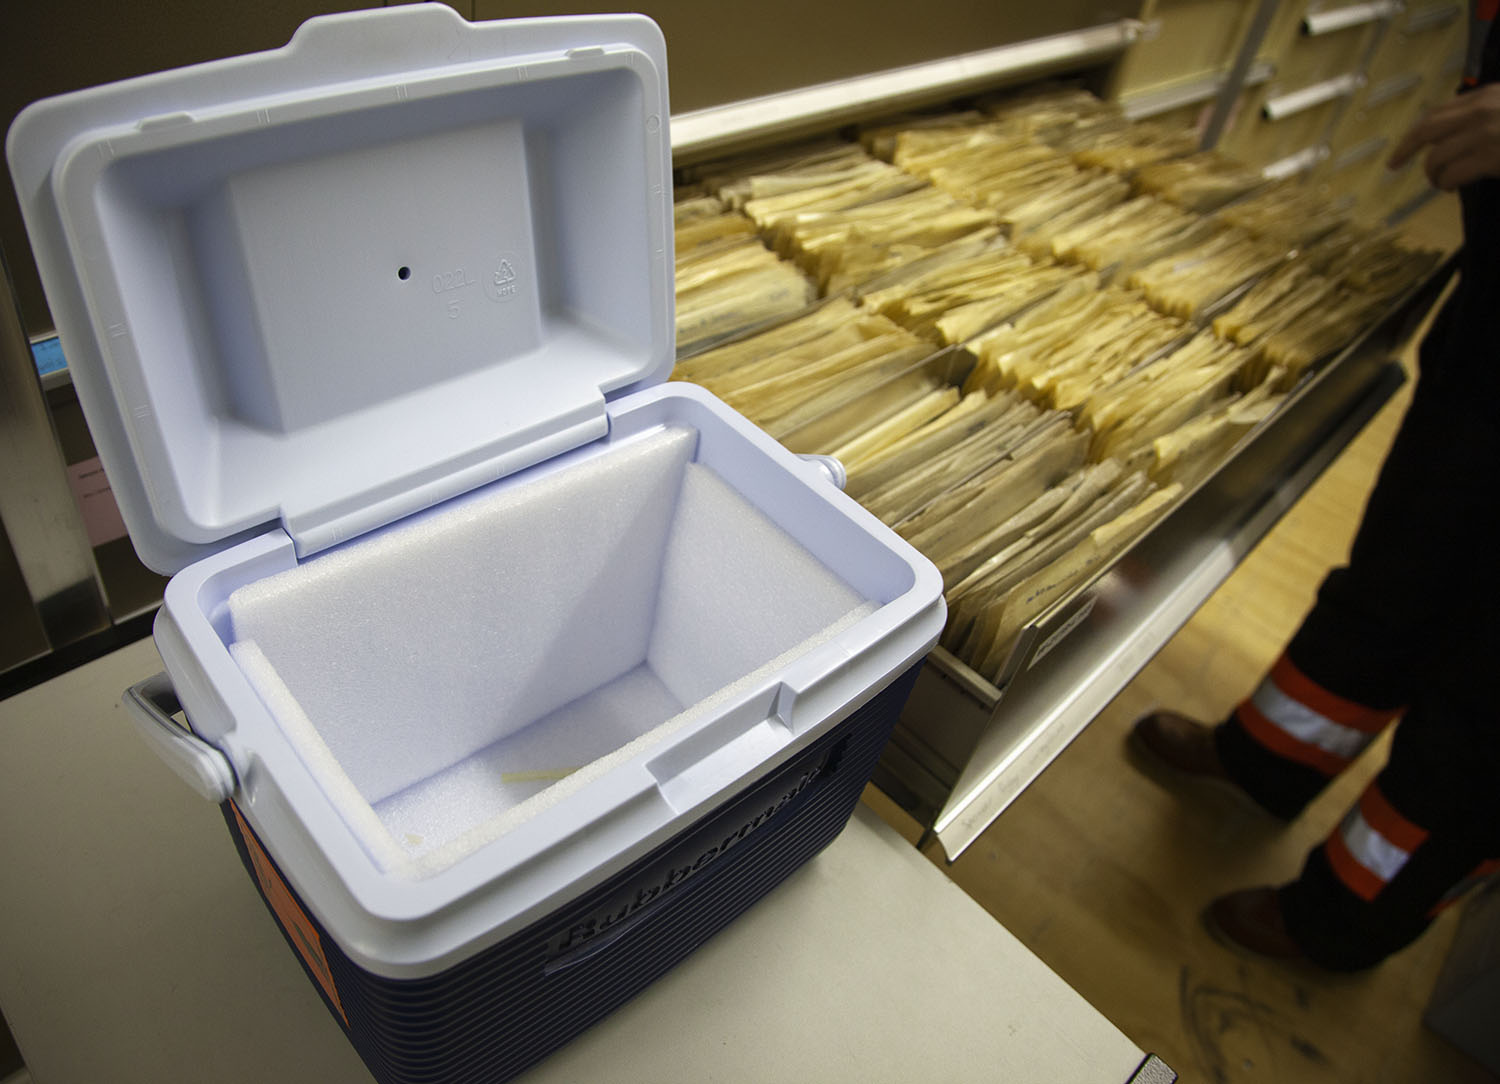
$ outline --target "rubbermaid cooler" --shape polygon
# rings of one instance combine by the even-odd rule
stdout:
[[[6,147],[28,229],[84,408],[138,552],[171,579],[154,633],[168,672],[129,693],[145,734],[192,785],[220,804],[237,849],[292,949],[372,1072],[380,1081],[499,1080],[520,1071],[642,988],[829,842],[845,823],[944,615],[937,570],[832,484],[833,469],[792,455],[701,389],[663,382],[673,363],[672,216],[664,42],[645,17],[609,16],[471,24],[438,5],[312,19],[284,48],[41,101],[16,120]],[[191,730],[167,719],[176,698]]]

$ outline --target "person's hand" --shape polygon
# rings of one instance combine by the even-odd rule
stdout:
[[[1425,171],[1430,182],[1439,189],[1450,191],[1479,179],[1500,177],[1500,84],[1491,84],[1465,94],[1429,112],[1407,132],[1388,160],[1388,168],[1397,169],[1426,148]]]

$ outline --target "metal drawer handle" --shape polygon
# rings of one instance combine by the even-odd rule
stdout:
[[[169,677],[163,672],[127,688],[122,701],[138,732],[171,769],[200,795],[218,804],[228,800],[235,790],[236,780],[232,767],[222,752],[173,721],[170,716],[181,709]]]

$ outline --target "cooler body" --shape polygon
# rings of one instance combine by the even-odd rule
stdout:
[[[427,1081],[502,1081],[518,1074],[630,999],[737,917],[833,840],[845,827],[920,668],[912,666],[803,753],[756,781],[606,882],[470,959],[423,980],[392,980],[364,970],[344,953],[315,919],[309,919],[322,955],[310,954],[306,929],[277,899],[286,882],[230,802],[222,808],[237,849],[289,945],[374,1077],[385,1084]]]
[[[222,807],[239,851],[288,943],[372,1072],[381,1082],[506,1080],[621,1004],[743,911],[839,834],[869,778],[944,616],[936,574],[837,490],[817,466],[791,455],[701,389],[668,384],[611,404],[607,437],[324,554],[303,558],[276,532],[195,564],[173,578],[156,637],[196,734],[228,753],[237,787]]]
[[[671,171],[664,39],[650,20],[628,14],[470,24],[439,4],[311,19],[284,48],[35,102],[11,127],[7,158],[82,403],[138,553],[170,579],[154,634],[188,730],[133,698],[143,735],[187,781],[223,809],[245,861],[290,945],[375,1075],[384,1081],[505,1079],[632,995],[828,842],[846,821],[945,616],[941,578],[930,561],[836,488],[833,472],[798,458],[703,389],[674,382]]]

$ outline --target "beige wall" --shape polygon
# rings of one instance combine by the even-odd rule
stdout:
[[[709,0],[649,0],[636,7],[659,21],[668,41],[672,105],[675,112],[1013,42],[1136,13],[1140,0],[1053,0],[1045,5],[1009,0],[867,0],[832,3],[803,0],[753,0],[742,4]],[[302,21],[315,14],[370,6],[379,0],[252,0],[236,3],[219,0],[89,0],[68,5],[47,0],[0,0],[0,127],[6,128],[25,103],[51,94],[195,62],[283,45]],[[0,247],[12,272],[28,331],[36,334],[51,327],[6,173],[0,200]],[[617,11],[630,3],[516,0],[452,0],[451,5],[468,18],[490,19],[533,15]]]
[[[91,0],[69,4],[48,0],[0,0],[0,126],[7,130],[14,116],[30,101],[66,91],[238,53],[268,49],[285,44],[300,23],[315,13],[365,7],[356,0],[255,0],[239,3],[192,0]],[[20,301],[24,325],[33,335],[51,327],[8,173],[5,169],[0,197],[0,244]]]
[[[869,0],[835,3],[800,0],[750,0],[741,4],[701,0],[645,0],[637,7],[661,24],[668,44],[673,113],[995,46],[1093,24],[1129,13],[1105,0],[1061,0],[1049,3],[1024,3],[1017,0]],[[472,0],[477,18],[615,10],[620,5],[569,0]]]

